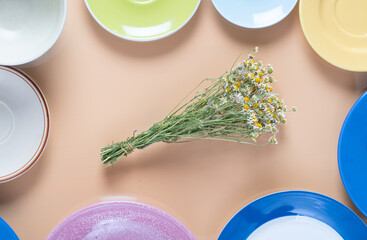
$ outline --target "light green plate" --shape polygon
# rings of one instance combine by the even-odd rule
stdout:
[[[196,11],[200,3],[200,0],[85,0],[85,3],[94,19],[104,28],[111,33],[122,38],[134,41],[151,41],[165,37],[175,32],[184,26],[189,21]]]

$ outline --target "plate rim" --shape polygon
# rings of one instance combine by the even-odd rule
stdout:
[[[88,2],[88,0],[84,0],[84,2],[89,12],[95,21],[105,30],[115,36],[119,38],[135,42],[147,42],[159,40],[167,37],[177,32],[185,26],[193,17],[197,11],[201,3],[201,0],[198,0],[198,2],[194,10],[184,23],[183,23],[178,27],[172,31],[169,32],[155,37],[145,38],[138,38],[130,37],[118,34],[114,32],[102,23],[93,12]]]
[[[255,27],[246,25],[241,25],[236,23],[232,21],[221,12],[217,6],[216,3],[217,0],[211,0],[211,1],[213,5],[217,11],[224,19],[233,24],[240,27],[250,29],[258,29],[267,28],[272,26],[280,22],[286,18],[293,10],[297,4],[298,2],[298,0],[293,0],[291,1],[295,1],[293,5],[288,12],[285,13],[283,17],[276,21],[272,23],[264,25],[259,27]]]
[[[0,217],[0,228],[1,228],[8,233],[8,236],[6,237],[10,237],[12,238],[8,240],[19,240],[19,238],[14,231],[6,221]]]
[[[316,45],[314,41],[310,41],[309,33],[306,34],[306,30],[303,13],[303,10],[305,2],[309,3],[312,1],[310,0],[298,0],[300,1],[299,8],[299,17],[302,30],[303,33],[308,43],[315,53],[321,58],[328,63],[338,68],[349,71],[358,72],[366,72],[367,70],[367,64],[366,67],[353,67],[354,65],[352,67],[348,67],[342,66],[344,64],[335,63],[331,58],[320,53],[317,49]],[[367,61],[367,56],[366,59]]]
[[[0,66],[0,71],[6,71],[15,75],[19,78],[23,80],[34,92],[39,100],[41,105],[44,117],[45,122],[44,123],[44,127],[43,136],[39,144],[39,145],[34,154],[22,167],[13,172],[3,176],[0,176],[0,184],[13,180],[21,176],[31,169],[40,158],[42,155],[45,149],[49,139],[51,124],[51,120],[49,107],[46,99],[42,91],[32,78],[30,77],[22,71],[14,67],[6,66]]]
[[[139,202],[120,200],[116,200],[118,201],[105,201],[92,204],[91,204],[76,211],[71,214],[64,219],[58,224],[57,224],[49,234],[46,239],[47,240],[52,240],[52,238],[61,228],[63,226],[75,218],[79,215],[91,209],[103,206],[120,205],[124,206],[126,204],[143,208],[152,212],[154,212],[167,219],[174,223],[174,224],[184,231],[191,240],[196,240],[196,239],[192,232],[182,223],[177,219],[168,213],[158,208],[144,203]]]
[[[344,121],[339,135],[338,146],[337,156],[338,160],[338,168],[341,179],[344,187],[349,197],[352,201],[355,206],[359,209],[363,215],[367,217],[367,209],[365,209],[361,208],[359,202],[354,200],[356,199],[355,198],[353,194],[351,194],[350,190],[348,186],[349,186],[346,182],[345,176],[342,169],[341,164],[342,159],[341,154],[341,147],[343,136],[347,123],[354,111],[361,101],[367,98],[367,91],[366,91],[359,97],[350,109]]]
[[[254,200],[247,204],[235,213],[230,219],[225,226],[221,232],[218,238],[218,240],[227,240],[222,236],[224,232],[241,213],[241,212],[245,211],[248,207],[256,202],[260,201],[264,199],[278,195],[291,194],[298,194],[308,196],[312,195],[317,197],[320,199],[322,199],[330,201],[342,208],[344,209],[352,215],[367,227],[365,223],[361,220],[357,214],[342,203],[328,196],[315,192],[299,190],[291,190],[287,191],[284,191],[272,193],[258,198]],[[336,231],[334,228],[333,229]]]

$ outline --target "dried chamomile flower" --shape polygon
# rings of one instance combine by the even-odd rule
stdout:
[[[111,165],[121,157],[129,154],[135,149],[142,149],[156,142],[174,143],[182,139],[190,140],[195,139],[206,139],[227,141],[250,144],[254,144],[262,134],[269,134],[271,138],[264,144],[277,144],[276,134],[278,133],[278,126],[287,123],[286,114],[288,112],[283,100],[274,92],[271,84],[275,82],[273,75],[274,70],[271,65],[264,66],[261,61],[256,61],[254,55],[250,54],[247,59],[243,61],[237,66],[232,68],[230,72],[216,79],[207,79],[202,82],[211,81],[210,86],[206,88],[190,100],[185,103],[181,103],[169,114],[164,119],[159,122],[154,124],[151,128],[129,138],[124,141],[102,148],[101,153],[103,163]],[[256,53],[259,50],[257,46],[252,50]],[[295,112],[296,108],[292,107],[291,111]]]

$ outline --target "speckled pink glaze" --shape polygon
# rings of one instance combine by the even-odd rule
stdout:
[[[71,215],[58,225],[50,234],[46,240],[159,240],[195,240],[195,237],[190,233],[188,229],[177,220],[166,213],[156,208],[144,204],[131,202],[105,202],[89,206]]]

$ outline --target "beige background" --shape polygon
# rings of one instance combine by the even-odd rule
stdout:
[[[23,70],[37,82],[46,96],[51,110],[52,124],[48,146],[38,163],[23,176],[11,182],[0,185],[0,214],[15,230],[21,239],[32,240],[44,239],[59,222],[74,211],[104,196],[135,196],[141,201],[162,208],[183,222],[199,240],[216,239],[228,220],[245,205],[263,195],[284,190],[309,190],[328,195],[356,210],[346,194],[339,176],[337,161],[337,144],[340,128],[347,113],[366,85],[366,76],[338,69],[323,61],[310,47],[306,41],[299,22],[298,7],[282,22],[270,28],[255,30],[246,30],[227,22],[217,13],[210,0],[204,0],[192,20],[182,30],[167,38],[149,43],[136,43],[117,38],[104,31],[91,17],[83,1],[69,1],[67,22],[61,37],[55,47],[56,51],[48,62],[36,67]],[[288,125],[282,128],[279,137],[280,144],[275,146],[257,147],[230,143],[206,141],[183,144],[155,144],[142,151],[137,151],[128,158],[107,169],[103,168],[99,156],[100,147],[127,137],[136,129],[145,129],[165,116],[177,102],[203,78],[219,76],[230,67],[237,54],[256,45],[260,47],[260,59],[275,66],[275,75],[280,81],[274,86],[289,106],[296,105],[300,111],[288,115]]]

